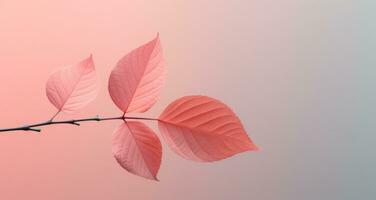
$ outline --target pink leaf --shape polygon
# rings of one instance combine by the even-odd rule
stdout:
[[[129,112],[144,112],[151,108],[158,99],[164,80],[164,68],[162,52],[159,37],[158,35],[155,39],[144,45],[134,50],[121,59],[110,75],[109,82],[109,90],[111,97],[114,102],[124,113]]]
[[[56,72],[51,75],[47,82],[46,89],[47,96],[50,101],[59,111],[63,111],[67,113],[71,113],[77,110],[82,108],[92,101],[96,98],[98,92],[95,69],[93,61],[91,55],[90,57],[74,65],[67,67]]]
[[[130,172],[139,176],[144,177],[148,179],[157,180],[156,176],[160,167],[162,154],[162,147],[160,141],[153,131],[141,122],[129,121],[130,122],[125,122],[115,131],[113,139],[113,146],[112,151],[114,156],[119,164],[125,169]]]
[[[206,162],[210,162],[223,159],[245,151],[254,150],[258,149],[248,136],[236,114],[227,106],[218,100],[203,96],[186,96],[175,101],[166,108],[159,118],[159,128],[168,145],[177,153],[184,158],[190,160]]]

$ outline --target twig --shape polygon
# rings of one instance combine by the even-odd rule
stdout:
[[[125,117],[127,116],[100,118],[99,116],[92,118],[86,118],[73,120],[53,121],[54,117],[56,117],[56,115],[50,120],[45,122],[28,125],[12,128],[0,129],[0,132],[19,131],[30,131],[41,132],[41,129],[38,127],[60,124],[68,124],[80,126],[80,122],[97,121],[97,122],[102,121],[121,120],[133,119],[134,120],[158,120],[156,119],[151,118],[133,117]]]

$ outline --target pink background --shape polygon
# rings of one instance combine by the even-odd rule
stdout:
[[[46,120],[56,111],[45,96],[45,83],[51,73],[58,68],[74,63],[93,53],[101,85],[100,96],[77,115],[61,115],[60,120],[99,115],[112,116],[120,114],[107,93],[107,79],[117,60],[132,49],[150,40],[159,32],[167,61],[167,81],[160,100],[152,110],[143,116],[156,117],[168,103],[184,95],[203,94],[220,99],[232,107],[242,120],[250,136],[263,151],[256,153],[245,153],[217,163],[205,164],[183,160],[164,145],[163,160],[159,175],[160,182],[152,182],[127,173],[117,164],[111,153],[111,134],[119,122],[86,123],[79,127],[66,125],[45,127],[42,133],[26,132],[5,133],[0,135],[0,199],[178,199],[271,199],[368,199],[375,195],[376,163],[374,158],[375,126],[371,121],[375,115],[374,96],[376,51],[375,1],[318,0],[296,1],[210,0],[206,1],[146,0],[139,1],[119,0],[94,1],[84,0],[35,0],[31,1],[11,0],[0,0],[0,128],[8,127]],[[148,123],[156,130],[155,123]]]

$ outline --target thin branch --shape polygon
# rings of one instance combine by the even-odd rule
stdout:
[[[93,118],[87,118],[72,120],[53,121],[53,119],[50,120],[45,122],[39,123],[23,126],[12,128],[0,129],[0,132],[19,131],[30,131],[41,132],[41,129],[38,127],[61,124],[68,124],[73,125],[80,126],[80,122],[97,121],[97,122],[102,121],[121,120],[133,119],[134,120],[151,120],[155,121],[159,119],[148,118],[138,117],[128,117],[124,116],[116,117],[107,117],[101,118],[97,116]]]

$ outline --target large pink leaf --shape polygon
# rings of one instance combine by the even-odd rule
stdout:
[[[134,50],[121,59],[117,64],[117,65],[112,72],[109,79],[109,90],[111,97],[114,102],[124,113],[129,112],[144,112],[151,108],[154,103],[158,100],[164,80],[164,66],[161,46],[160,44],[159,35],[155,39],[144,45]]]
[[[166,108],[159,118],[159,127],[168,145],[177,153],[185,159],[197,161],[208,162],[220,160],[245,151],[254,150],[258,149],[248,136],[236,114],[227,106],[218,100],[203,96],[186,96],[175,101]]]
[[[60,111],[71,113],[85,106],[89,103],[96,98],[98,91],[96,77],[95,68],[91,55],[90,57],[74,65],[67,67],[56,72],[51,75],[47,82],[46,89],[47,96],[51,103]]]
[[[130,122],[125,122],[115,131],[113,139],[113,144],[112,151],[116,159],[121,166],[128,171],[139,176],[144,177],[148,179],[157,180],[156,176],[160,167],[162,154],[162,149],[160,141],[153,131],[141,122],[129,121]]]

